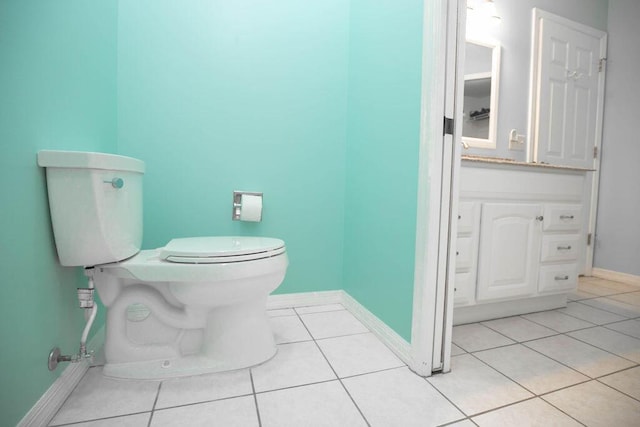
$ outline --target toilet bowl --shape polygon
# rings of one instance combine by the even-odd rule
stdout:
[[[261,237],[198,237],[174,239],[162,248],[141,251],[142,231],[142,177],[145,163],[129,157],[100,153],[44,150],[38,153],[38,164],[46,169],[50,211],[55,241],[60,263],[64,266],[83,266],[95,285],[100,298],[107,309],[104,351],[105,358],[104,375],[122,378],[157,379],[224,371],[243,368],[264,362],[275,354],[276,348],[266,311],[267,296],[282,283],[289,262],[283,240]]]
[[[284,242],[278,239],[247,237],[199,237],[172,240],[166,247],[153,250],[144,250],[133,257],[121,262],[97,266],[94,273],[95,286],[107,310],[107,324],[105,340],[105,375],[124,378],[153,379],[224,371],[252,366],[270,359],[277,351],[266,312],[266,300],[269,294],[278,287],[284,278],[288,263]]]

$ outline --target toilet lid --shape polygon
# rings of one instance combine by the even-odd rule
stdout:
[[[272,257],[285,252],[285,243],[279,239],[259,237],[230,237],[206,237],[180,238],[171,240],[165,247],[160,249],[160,258],[169,262],[184,263],[222,263],[246,261]]]

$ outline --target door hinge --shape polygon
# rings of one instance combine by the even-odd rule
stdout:
[[[444,130],[443,135],[453,135],[454,127],[454,119],[446,117],[444,117]]]
[[[587,246],[590,246],[591,245],[592,237],[592,233],[588,233],[587,238]]]
[[[596,159],[598,155],[598,148],[596,145],[593,150],[593,158]]]
[[[599,61],[599,72],[602,72],[606,63],[607,58],[601,58]]]

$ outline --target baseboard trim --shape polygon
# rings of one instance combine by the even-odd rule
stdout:
[[[89,360],[83,360],[76,363],[69,363],[61,374],[16,426],[21,427],[39,427],[48,425],[48,424],[83,377],[90,366]],[[96,353],[102,349],[104,341],[104,327],[101,327],[88,344],[88,350]]]
[[[299,306],[310,306],[330,304],[341,303],[343,298],[342,295],[343,291],[339,290],[333,291],[307,292],[302,293],[280,294],[270,295],[267,300],[267,310],[289,308]]]
[[[329,291],[273,295],[269,296],[267,303],[267,309],[278,309],[305,306],[313,306],[338,303],[342,305],[361,322],[404,362],[411,366],[411,345],[392,329],[345,291],[341,290]]]
[[[352,314],[361,322],[404,362],[409,366],[412,366],[412,356],[411,345],[391,328],[350,295],[343,291],[342,296],[342,303],[348,311]]]
[[[592,268],[592,275],[595,277],[627,284],[633,285],[640,286],[640,276],[624,273],[609,270],[598,268]]]

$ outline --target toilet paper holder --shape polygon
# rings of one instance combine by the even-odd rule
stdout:
[[[261,192],[233,191],[233,203],[232,216],[232,220],[237,221],[241,220],[242,204],[242,196],[245,195],[257,196],[261,198],[263,197],[263,193]]]

